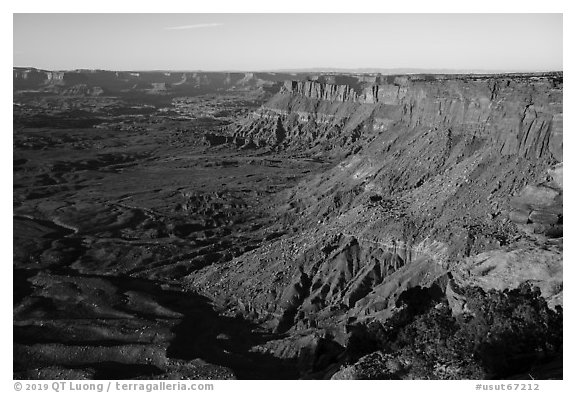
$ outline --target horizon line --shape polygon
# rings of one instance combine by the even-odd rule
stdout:
[[[388,68],[374,67],[346,68],[342,67],[311,67],[276,69],[261,69],[251,70],[229,69],[214,70],[198,69],[129,69],[89,68],[83,67],[77,68],[55,69],[41,68],[33,66],[13,66],[13,69],[17,68],[24,69],[34,69],[39,71],[58,72],[93,71],[120,72],[179,72],[228,73],[305,73],[310,72],[335,73],[382,74],[387,71],[404,71],[403,74],[425,74],[430,73],[447,74],[493,74],[534,73],[546,73],[563,72],[563,67],[560,69],[539,69],[535,70],[503,69],[469,69],[447,68],[428,68],[406,67],[386,67]]]

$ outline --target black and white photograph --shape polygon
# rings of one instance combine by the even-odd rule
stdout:
[[[97,380],[162,381],[161,390],[171,381],[202,380],[517,380],[536,391],[540,380],[563,380],[563,13],[415,13],[361,12],[343,13],[191,13],[109,13],[13,12],[12,121],[12,352],[12,377],[23,390],[43,390],[39,380],[76,381],[60,391],[98,389]],[[470,383],[467,390],[489,390],[483,386]]]

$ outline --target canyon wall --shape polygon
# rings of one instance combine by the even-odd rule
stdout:
[[[116,95],[151,91],[158,92],[154,85],[163,84],[166,88],[163,94],[174,94],[195,95],[233,91],[251,91],[260,89],[273,92],[277,92],[284,80],[291,78],[298,78],[300,76],[280,73],[228,72],[174,72],[152,71],[135,72],[121,71],[89,70],[55,71],[15,67],[13,71],[13,83],[14,91],[25,90],[35,90],[50,93],[59,93],[66,94],[76,85],[84,85],[91,89],[96,87],[103,90],[106,95]]]
[[[236,131],[236,135],[251,139],[258,145],[266,144],[312,148],[319,145],[333,147],[350,145],[358,139],[359,133],[367,134],[385,131],[394,125],[410,128],[423,127],[450,129],[455,135],[470,135],[488,139],[495,149],[506,155],[518,154],[538,158],[548,154],[558,161],[562,161],[562,80],[552,76],[543,76],[528,78],[504,77],[495,78],[443,79],[427,81],[396,77],[393,84],[368,85],[357,91],[349,85],[338,85],[312,81],[286,81],[276,95]]]
[[[241,313],[281,331],[326,330],[345,346],[347,321],[386,320],[393,315],[404,292],[417,287],[446,289],[446,282],[481,283],[486,288],[512,288],[525,280],[538,284],[552,307],[562,301],[562,190],[556,179],[561,178],[562,144],[562,76],[551,75],[434,78],[412,77],[387,77],[384,85],[363,81],[354,87],[311,80],[285,82],[279,92],[243,122],[231,128],[222,143],[243,141],[244,147],[294,151],[313,157],[331,157],[340,163],[327,172],[305,181],[286,193],[279,207],[279,228],[286,234],[270,245],[245,254],[223,265],[211,266],[189,277],[193,282],[205,284],[211,297],[237,305]],[[523,261],[539,260],[538,268],[527,269]]]

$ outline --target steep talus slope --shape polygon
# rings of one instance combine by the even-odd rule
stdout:
[[[311,333],[333,338],[339,345],[348,346],[351,326],[371,320],[386,321],[396,313],[402,296],[416,287],[447,294],[452,286],[481,284],[484,288],[511,289],[526,280],[540,287],[550,306],[561,304],[562,282],[562,196],[561,180],[562,142],[562,75],[452,78],[387,78],[387,84],[360,83],[360,88],[312,81],[286,82],[280,92],[242,124],[232,130],[233,137],[246,141],[245,146],[304,151],[311,155],[327,154],[344,158],[336,167],[284,193],[278,202],[278,225],[285,236],[222,265],[212,265],[188,277],[193,285],[245,315],[281,332],[291,332],[291,338],[268,349],[288,356],[290,345],[299,346],[297,337]]]

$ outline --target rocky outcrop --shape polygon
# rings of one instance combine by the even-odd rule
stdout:
[[[545,227],[555,230],[560,230],[561,234],[563,204],[562,203],[562,193],[555,189],[546,185],[529,185],[524,188],[520,194],[511,201],[514,208],[510,215],[510,219],[519,224],[540,224],[540,228]]]
[[[335,373],[331,377],[332,380],[392,380],[401,379],[400,376],[404,373],[404,369],[407,368],[405,364],[391,355],[377,351],[367,355],[361,358],[354,364],[342,367]]]
[[[531,184],[522,189],[520,193],[511,199],[512,210],[509,216],[511,221],[515,222],[519,227],[528,232],[534,234],[544,235],[555,238],[562,237],[563,231],[563,164],[558,164],[547,171],[547,181],[537,184]]]
[[[557,305],[562,305],[563,293],[563,257],[562,248],[557,245],[548,245],[548,250],[533,246],[520,247],[509,250],[494,250],[476,255],[467,259],[453,270],[455,282],[460,286],[477,286],[486,290],[495,289],[499,290],[514,289],[524,282],[528,282],[539,288],[548,305],[553,308]]]

